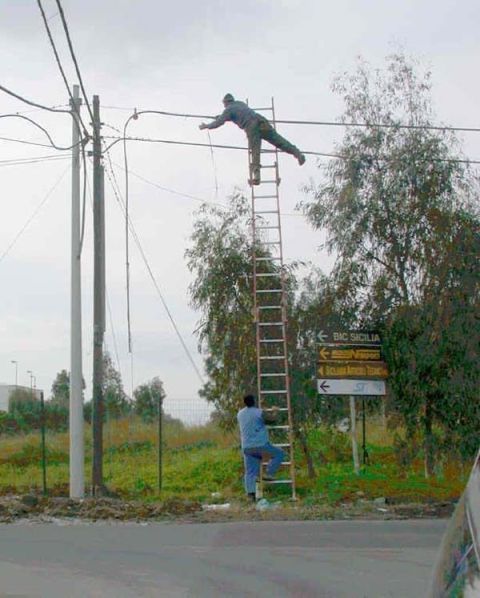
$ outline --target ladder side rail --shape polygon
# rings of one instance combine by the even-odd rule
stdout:
[[[278,151],[276,148],[277,180],[277,200],[279,239],[280,266],[281,270],[280,277],[281,281],[283,310],[283,320],[284,324],[283,329],[285,364],[288,415],[289,433],[288,433],[290,445],[289,449],[290,457],[290,469],[292,484],[292,498],[296,500],[296,484],[295,473],[293,428],[292,405],[290,387],[291,389],[288,355],[287,330],[288,324],[287,312],[286,289],[285,272],[284,268],[282,231],[280,213],[280,203],[278,187],[279,176],[278,169]],[[272,117],[274,129],[276,127],[276,116],[275,111],[274,98],[272,97]]]

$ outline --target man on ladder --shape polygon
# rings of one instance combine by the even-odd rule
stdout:
[[[248,496],[254,502],[256,498],[256,482],[261,477],[265,481],[273,481],[273,477],[280,467],[284,458],[284,452],[279,448],[272,445],[269,440],[266,423],[273,423],[276,419],[278,412],[275,407],[268,412],[255,407],[255,397],[247,394],[244,398],[244,407],[236,414],[240,430],[242,452],[244,457],[245,475],[245,489]],[[261,475],[262,457],[270,458],[265,473]]]
[[[202,123],[198,126],[201,130],[206,129],[214,129],[220,127],[227,121],[231,121],[245,131],[247,136],[252,158],[251,171],[251,177],[249,181],[250,185],[259,185],[261,181],[260,172],[260,159],[261,141],[264,139],[277,148],[296,157],[300,165],[305,164],[305,156],[301,153],[299,149],[277,133],[267,119],[253,110],[245,103],[234,99],[233,94],[226,94],[223,99],[223,103],[225,108],[222,114],[218,116],[210,124]]]

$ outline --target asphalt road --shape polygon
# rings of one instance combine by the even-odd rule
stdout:
[[[421,598],[425,593],[438,546],[446,525],[445,521],[418,520],[412,521],[247,522],[215,524],[77,524],[73,525],[37,524],[0,525],[0,596],[29,596],[54,598],[81,597],[135,598],[140,597],[302,597],[382,597]]]

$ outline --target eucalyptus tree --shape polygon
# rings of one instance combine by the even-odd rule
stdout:
[[[386,69],[373,70],[362,60],[354,73],[337,76],[332,90],[342,96],[346,108],[339,121],[346,124],[344,137],[335,150],[339,157],[331,162],[317,184],[309,185],[302,209],[313,227],[327,231],[326,247],[337,255],[331,279],[347,309],[354,313],[357,325],[379,326],[384,328],[391,365],[391,380],[395,399],[411,431],[423,423],[428,471],[432,468],[432,431],[434,421],[446,423],[443,411],[446,402],[453,407],[455,397],[445,389],[445,378],[452,383],[466,363],[458,361],[446,368],[440,336],[447,342],[450,337],[449,324],[455,321],[458,330],[462,328],[464,310],[457,286],[466,284],[472,291],[471,299],[478,307],[478,271],[472,270],[471,255],[478,246],[478,221],[473,199],[475,187],[473,176],[462,158],[457,138],[451,129],[431,127],[435,119],[431,99],[431,75],[400,53],[387,58]],[[468,250],[463,242],[459,244],[462,229],[468,220]],[[437,369],[443,364],[442,376]]]

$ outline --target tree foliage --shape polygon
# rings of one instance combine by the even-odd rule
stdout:
[[[199,341],[199,350],[205,354],[205,366],[208,378],[200,394],[215,405],[224,418],[224,423],[231,423],[231,414],[238,409],[241,396],[255,389],[256,381],[255,358],[255,332],[253,320],[253,304],[251,288],[252,266],[250,230],[250,213],[245,198],[237,193],[231,197],[227,210],[203,205],[195,222],[190,246],[186,253],[189,268],[195,276],[190,288],[191,304],[201,315],[197,330]]]
[[[154,377],[152,380],[137,387],[134,391],[134,396],[133,409],[134,413],[140,417],[146,422],[152,422],[157,418],[161,407],[166,396],[163,386],[163,383],[159,377]]]
[[[131,404],[124,390],[121,374],[114,366],[113,362],[109,353],[104,352],[103,365],[104,369],[103,376],[103,385],[104,407],[106,418],[112,418],[116,419],[130,413]]]
[[[336,78],[333,89],[343,97],[346,107],[341,121],[362,123],[368,126],[349,127],[337,151],[341,158],[332,162],[319,184],[308,189],[309,199],[303,203],[304,212],[313,226],[327,230],[327,247],[337,255],[331,280],[344,304],[344,311],[354,314],[356,324],[383,328],[391,375],[390,380],[396,407],[401,411],[410,430],[423,424],[427,471],[433,467],[433,431],[435,423],[440,424],[452,441],[452,434],[457,435],[457,444],[467,451],[473,431],[480,423],[477,402],[471,392],[480,379],[473,358],[480,339],[478,321],[479,277],[475,264],[479,248],[479,221],[474,202],[476,187],[468,167],[460,161],[459,145],[452,131],[428,129],[433,120],[430,73],[420,74],[418,66],[401,54],[388,57],[386,69],[373,71],[365,62],[360,62],[356,71]],[[467,418],[462,418],[466,402],[471,403]]]

